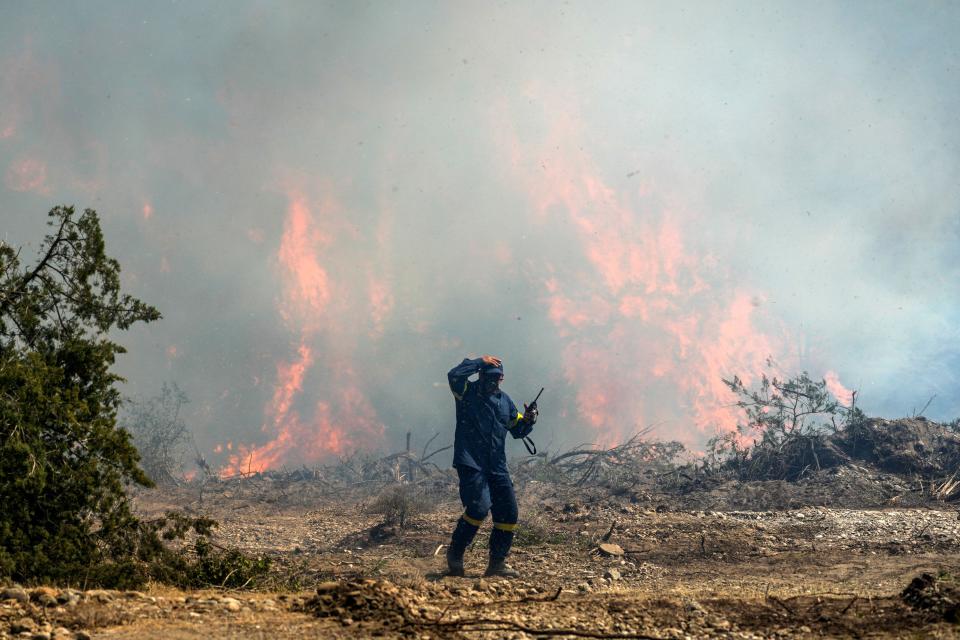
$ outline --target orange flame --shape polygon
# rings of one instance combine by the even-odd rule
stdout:
[[[278,363],[273,395],[265,409],[266,419],[261,429],[272,438],[262,445],[238,445],[229,459],[226,471],[233,474],[275,468],[287,462],[298,463],[315,462],[331,455],[339,455],[360,444],[372,445],[382,436],[384,428],[359,385],[358,377],[348,364],[350,358],[342,353],[351,347],[340,333],[334,338],[329,334],[341,307],[331,308],[335,292],[339,292],[324,264],[324,252],[333,244],[333,237],[322,230],[304,195],[292,194],[278,254],[282,283],[279,313],[288,326],[300,335],[295,357],[288,361]],[[301,415],[306,386],[314,368],[334,373],[322,390],[328,395],[314,403],[312,416],[308,418]],[[392,304],[392,297],[384,284],[371,280],[371,306],[381,315],[373,320],[376,326]],[[329,199],[319,208],[321,215],[332,218],[339,210]],[[320,349],[325,354],[319,361],[315,354]]]
[[[575,391],[578,419],[594,429],[600,442],[621,441],[642,427],[655,426],[660,434],[692,443],[715,429],[734,429],[739,416],[733,395],[721,380],[737,373],[747,384],[767,367],[770,356],[784,354],[782,338],[759,330],[757,296],[744,289],[728,286],[717,274],[718,269],[710,257],[702,258],[685,247],[682,221],[686,214],[653,199],[657,190],[647,183],[635,192],[619,192],[604,181],[577,138],[574,119],[560,115],[541,147],[526,151],[516,137],[506,142],[514,167],[541,221],[569,225],[580,245],[579,256],[565,256],[563,265],[546,264],[550,276],[544,281],[546,311],[565,343],[562,360],[565,377]],[[573,150],[560,156],[558,149]]]
[[[848,406],[852,406],[854,397],[853,392],[840,382],[839,376],[835,371],[831,370],[824,375],[827,390],[843,405]]]
[[[304,196],[295,195],[292,200],[279,251],[279,261],[285,271],[284,292],[284,302],[280,313],[289,323],[300,324],[303,332],[312,336],[319,328],[317,323],[324,313],[331,297],[330,285],[327,272],[320,262],[318,251],[331,243],[329,238],[315,225]]]

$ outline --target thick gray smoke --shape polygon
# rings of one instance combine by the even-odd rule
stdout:
[[[545,385],[539,438],[545,445],[620,438],[645,425],[696,446],[723,422],[728,399],[717,390],[720,375],[757,375],[768,355],[787,373],[835,374],[870,413],[895,416],[917,410],[934,394],[927,416],[944,420],[960,416],[958,324],[960,161],[960,7],[946,3],[549,3],[221,3],[0,4],[0,230],[7,242],[35,251],[47,210],[60,202],[98,209],[111,252],[122,264],[128,290],[161,309],[165,320],[117,337],[130,351],[119,364],[130,394],[154,395],[163,381],[176,381],[192,399],[188,419],[204,452],[227,443],[261,445],[294,423],[293,436],[316,441],[272,450],[282,464],[316,460],[315,450],[397,446],[410,429],[421,442],[438,430],[449,440],[453,409],[444,374],[464,356],[491,352],[505,359],[508,389],[518,403]]]

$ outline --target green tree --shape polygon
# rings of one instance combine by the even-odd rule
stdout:
[[[49,214],[50,233],[43,239],[36,264],[22,266],[19,250],[0,244],[0,506],[0,574],[21,581],[51,580],[60,582],[117,583],[131,581],[142,540],[132,533],[143,527],[131,512],[124,488],[131,483],[149,486],[151,482],[138,465],[138,454],[128,433],[115,425],[121,397],[115,385],[121,379],[110,369],[124,348],[107,338],[109,331],[159,319],[161,314],[154,308],[120,291],[120,265],[107,255],[97,213],[89,209],[78,215],[72,207],[55,207]]]
[[[755,434],[763,445],[778,447],[791,438],[814,435],[837,430],[841,427],[835,419],[839,416],[844,421],[853,409],[842,406],[827,389],[825,380],[813,380],[806,371],[788,380],[780,380],[775,377],[769,379],[764,373],[757,389],[747,389],[737,375],[731,380],[722,380],[739,398],[737,405],[744,410],[747,417],[747,425],[740,425],[743,430]]]

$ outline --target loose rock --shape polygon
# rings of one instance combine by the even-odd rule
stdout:
[[[27,603],[30,598],[26,590],[20,587],[8,587],[0,591],[0,599],[5,600],[14,600],[23,603]]]
[[[612,543],[604,543],[599,545],[598,551],[602,555],[610,557],[619,557],[624,555],[624,550],[620,545]]]
[[[10,626],[11,633],[18,634],[24,632],[33,632],[37,630],[37,623],[31,618],[25,617],[13,622]]]
[[[220,603],[229,611],[235,612],[240,610],[242,606],[241,602],[234,598],[223,598]]]

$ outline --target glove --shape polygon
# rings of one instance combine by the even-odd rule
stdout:
[[[523,438],[529,435],[532,431],[533,427],[537,420],[539,412],[536,406],[529,406],[525,405],[525,411],[523,417],[519,422],[517,426],[517,438]]]
[[[535,403],[532,405],[524,405],[525,409],[524,415],[522,419],[523,423],[528,423],[531,427],[535,424],[538,418],[539,412],[537,407]]]

